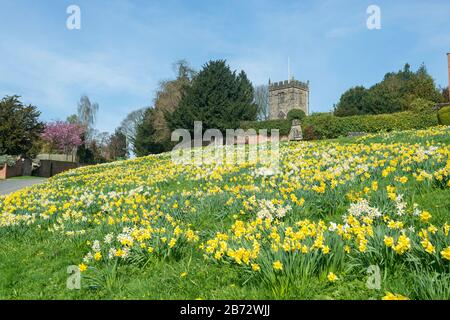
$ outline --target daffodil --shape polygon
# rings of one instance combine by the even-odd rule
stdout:
[[[327,276],[328,281],[330,282],[334,282],[338,280],[338,278],[333,272],[329,272]]]
[[[385,296],[381,299],[384,300],[409,300],[408,298],[404,296],[399,294],[395,294],[390,292],[386,292]]]
[[[87,265],[83,263],[78,266],[80,271],[81,272],[82,272],[86,271],[88,267],[87,266]]]
[[[273,266],[274,270],[280,271],[283,270],[283,265],[279,260],[275,260],[277,261],[273,262]]]
[[[450,260],[450,246],[446,248],[441,251],[440,253],[443,258],[447,260]]]
[[[422,211],[422,213],[420,215],[420,220],[423,222],[428,222],[431,217],[431,214],[427,211]]]

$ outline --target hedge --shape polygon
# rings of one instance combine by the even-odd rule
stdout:
[[[331,139],[346,136],[351,132],[364,132],[368,133],[385,132],[396,130],[423,129],[432,126],[438,125],[437,117],[435,112],[423,112],[419,113],[407,111],[398,113],[375,115],[366,115],[343,117],[337,117],[329,113],[314,114],[305,118],[302,122],[303,137],[308,140],[319,139]],[[286,120],[269,120],[258,122],[247,122],[241,123],[241,128],[246,129],[252,128],[258,131],[261,129],[268,129],[270,134],[270,129],[280,129],[280,135],[288,135],[291,127],[291,122]]]
[[[347,136],[349,132],[367,132],[365,133],[387,132],[397,130],[422,129],[432,126],[438,125],[436,114],[435,112],[424,112],[420,113],[410,112],[399,113],[342,117],[336,117],[332,115],[320,115],[307,117],[303,123],[303,130],[310,131],[311,128],[314,136],[310,139],[330,139],[342,136]]]
[[[288,121],[292,121],[295,119],[302,121],[306,116],[305,112],[303,110],[299,109],[293,109],[289,111],[286,118],[287,118]]]
[[[449,106],[441,108],[438,112],[438,118],[439,124],[444,125],[450,125],[450,106]]]
[[[278,129],[280,135],[288,135],[290,131],[291,127],[291,122],[290,122],[286,120],[267,120],[265,121],[253,121],[241,122],[241,128],[245,130],[251,129],[255,129],[258,133],[259,130],[267,129],[267,132],[269,136],[272,129]]]

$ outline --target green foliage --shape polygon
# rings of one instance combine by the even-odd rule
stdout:
[[[449,106],[441,108],[438,112],[438,120],[439,124],[444,125],[450,125],[450,106]]]
[[[67,122],[71,124],[79,124],[80,122],[77,115],[76,114],[72,114],[67,117],[66,122]]]
[[[43,123],[38,120],[40,113],[35,106],[30,105],[26,106],[19,100],[20,96],[7,96],[0,101],[0,154],[25,155],[30,155],[34,143],[39,139],[44,127]]]
[[[442,88],[441,90],[442,100],[445,104],[445,102],[450,102],[449,87],[445,87],[447,88]]]
[[[83,164],[87,164],[91,165],[95,164],[104,163],[108,161],[103,154],[104,152],[104,147],[95,140],[92,140],[81,145],[77,150],[77,157],[79,162]]]
[[[288,135],[290,131],[291,127],[291,122],[286,120],[280,119],[282,120],[277,120],[255,121],[245,121],[241,123],[241,128],[245,130],[254,129],[258,132],[261,130],[267,129],[267,134],[270,135],[270,131],[275,129],[279,130],[279,134],[282,135]]]
[[[190,85],[192,80],[196,73],[185,60],[180,60],[174,63],[173,67],[176,74],[176,78],[160,82],[156,94],[151,114],[146,110],[149,108],[144,108],[131,112],[122,122],[119,129],[125,134],[127,142],[127,147],[140,155],[147,155],[153,153],[159,153],[170,150],[173,145],[171,141],[171,131],[168,124],[167,118],[172,118],[172,113],[177,109],[181,99]],[[138,137],[138,126],[140,132]]]
[[[370,115],[343,117],[336,117],[331,114],[327,114],[313,115],[305,119],[302,129],[311,128],[316,138],[321,139],[330,139],[337,138],[341,136],[345,136],[350,132],[364,132],[368,133],[387,132],[396,130],[423,129],[428,127],[437,125],[437,120],[434,112],[429,112],[417,113],[411,112],[401,112],[401,113],[374,115]]]
[[[88,148],[87,149],[86,144],[82,144],[77,150],[77,157],[79,162],[83,164],[93,164],[95,163],[94,156],[93,152]]]
[[[128,156],[128,151],[126,137],[124,133],[118,128],[115,132],[109,139],[108,145],[107,147],[109,155],[110,160],[126,159]]]
[[[145,155],[160,153],[165,151],[166,147],[164,144],[155,141],[155,134],[156,130],[154,126],[155,109],[149,108],[145,111],[142,122],[137,125],[136,131],[136,135],[134,145],[134,151],[137,156],[147,156]]]
[[[128,265],[111,263],[100,267],[91,267],[82,277],[81,290],[65,290],[68,278],[67,267],[79,263],[93,239],[102,239],[106,231],[105,226],[87,222],[86,232],[71,236],[65,235],[68,229],[56,232],[46,227],[35,228],[27,225],[0,229],[0,250],[1,254],[0,273],[0,299],[213,299],[272,299],[276,298],[295,299],[380,299],[387,291],[404,295],[412,299],[450,299],[448,264],[446,260],[447,271],[439,273],[425,268],[413,271],[402,263],[401,256],[390,255],[383,251],[381,255],[372,254],[373,246],[369,245],[367,252],[371,259],[356,259],[362,256],[352,248],[349,261],[342,261],[342,250],[333,250],[330,254],[320,257],[312,252],[296,255],[280,250],[280,258],[267,247],[261,247],[273,259],[280,259],[283,263],[283,272],[267,272],[272,265],[261,265],[261,273],[256,275],[236,264],[207,262],[196,246],[178,259],[162,259],[152,255],[144,265],[133,262]],[[159,211],[173,215],[178,211],[170,211],[174,200],[181,204],[188,198],[197,210],[195,214],[179,211],[179,218],[193,224],[193,228],[201,231],[201,243],[220,231],[229,229],[235,219],[231,217],[243,207],[236,200],[233,209],[224,204],[230,196],[229,192],[221,192],[202,197],[191,196],[194,192],[183,196],[182,190],[209,188],[200,181],[186,180],[182,174],[155,186],[161,190],[156,195],[164,196],[166,204]],[[409,203],[417,203],[419,208],[428,210],[433,214],[432,223],[437,226],[447,221],[450,203],[448,189],[420,183],[411,175],[421,167],[430,172],[445,166],[445,156],[440,164],[434,167],[424,163],[417,167],[413,165],[411,173],[397,170],[400,175],[407,174],[410,179],[406,185],[401,185],[390,176],[373,196],[384,212],[391,212],[393,207],[385,206],[386,200],[385,185],[395,185]],[[95,170],[124,171],[127,175],[139,170],[139,181],[146,182],[156,158],[152,157],[142,161],[88,168],[91,172],[80,173],[95,176]],[[411,145],[420,144],[426,149],[432,139],[434,145],[445,148],[448,132],[442,131],[442,135],[424,136],[410,132],[389,134],[390,143],[404,145],[406,136]],[[328,195],[309,196],[303,207],[294,207],[295,212],[290,223],[305,218],[318,219],[317,212],[322,209]],[[58,189],[84,190],[102,182],[98,179],[85,180],[92,184],[86,184],[71,174],[60,178],[53,178],[51,184],[60,184]],[[360,190],[370,185],[371,179],[356,179],[349,184],[339,186],[331,193],[337,193],[335,204],[347,208],[345,194],[351,190]],[[371,265],[379,262],[381,277],[381,290],[368,289],[367,284],[370,274],[366,270],[367,265]],[[237,178],[236,185],[249,184],[248,171],[230,173],[214,184],[222,188]],[[114,190],[124,195],[137,187],[133,180],[124,184],[104,184],[104,195]],[[94,203],[84,211],[97,217],[101,208]],[[325,277],[330,270],[340,278],[331,284]],[[377,247],[381,247],[383,239],[375,228],[376,243],[369,239]],[[264,197],[278,197],[278,186],[273,183],[274,194],[255,194]],[[68,203],[67,195],[53,193],[50,202],[59,197]],[[327,245],[336,249],[335,238],[327,238]],[[22,210],[21,206],[17,205],[17,214],[29,214],[30,210]],[[369,168],[373,178],[380,174],[379,169]],[[330,144],[330,151],[341,145],[335,142],[322,142]],[[384,134],[376,138],[377,143],[386,142]],[[121,209],[127,212],[131,205],[122,204]],[[242,191],[245,199],[255,193]],[[124,224],[118,224],[112,228],[121,231]],[[413,249],[421,244],[414,238]],[[359,264],[362,269],[354,268],[353,263]],[[365,140],[363,145],[370,145],[372,141]],[[80,211],[84,210],[84,203],[80,203]],[[352,143],[359,143],[359,139],[352,139]],[[442,248],[436,247],[436,256]],[[57,212],[51,219],[59,218]],[[259,179],[255,185],[262,186]],[[408,261],[411,257],[407,256],[403,261]],[[37,193],[37,188],[30,196]]]
[[[290,122],[295,119],[302,121],[306,116],[305,112],[303,110],[299,109],[293,109],[289,111],[287,115],[287,120]]]
[[[418,98],[414,100],[413,100],[410,105],[409,110],[413,112],[419,113],[426,112],[431,112],[433,107],[435,106],[435,103],[431,101],[422,98]]]
[[[332,139],[347,135],[350,132],[364,132],[368,133],[387,132],[396,130],[423,129],[438,124],[435,113],[430,111],[418,113],[409,111],[400,113],[376,115],[367,115],[343,117],[337,117],[330,113],[319,113],[308,116],[303,119],[302,124],[303,135],[306,140],[327,139]],[[269,121],[251,122],[242,122],[241,127],[246,130],[252,128],[258,131],[263,129],[267,129],[269,135],[271,129],[276,129],[280,130],[280,135],[288,135],[291,127],[291,122],[288,120],[267,120]]]
[[[154,142],[164,147],[164,151],[169,151],[172,145],[171,140],[171,132],[166,119],[166,115],[171,118],[171,114],[177,109],[182,97],[186,92],[187,88],[191,87],[191,82],[195,74],[194,70],[190,68],[189,64],[184,59],[173,64],[177,75],[175,79],[161,82],[159,87],[156,93],[156,97],[154,103],[154,111],[152,117],[152,125],[154,129],[153,138]]]
[[[339,104],[335,108],[334,114],[341,117],[344,116],[363,114],[365,107],[368,94],[368,90],[361,86],[356,87],[352,88],[347,91],[341,96]]]
[[[86,133],[81,136],[83,144],[77,148],[77,158],[80,163],[92,165],[102,163],[108,162],[104,155],[107,151],[108,153],[107,147],[110,147],[105,144],[105,141],[100,141],[102,137],[92,137],[92,140],[87,141],[86,137]],[[106,140],[106,136],[105,138],[102,140]]]
[[[341,97],[339,102],[335,108],[334,113],[337,116],[346,116],[366,114],[379,114],[392,113],[410,110],[413,101],[417,99],[427,100],[436,103],[443,101],[442,94],[435,84],[433,78],[428,74],[424,64],[416,72],[412,72],[409,65],[405,64],[404,69],[397,72],[387,73],[382,81],[367,89],[361,86],[349,89]]]
[[[194,121],[202,121],[204,130],[215,128],[224,132],[227,129],[235,129],[239,127],[240,121],[248,121],[255,120],[257,115],[257,107],[254,102],[253,87],[246,75],[242,70],[237,76],[236,72],[232,72],[224,60],[209,61],[198,74],[194,78],[191,85],[183,96],[177,109],[172,113],[165,115],[171,130],[180,128],[187,129],[193,134]]]
[[[16,162],[16,158],[14,156],[4,155],[0,155],[0,168],[1,168],[6,164],[8,166],[13,166]]]
[[[428,273],[423,271],[421,272],[415,272],[410,275],[411,279],[413,279],[415,285],[412,288],[410,296],[412,299],[425,300],[450,300],[450,275],[442,273]]]

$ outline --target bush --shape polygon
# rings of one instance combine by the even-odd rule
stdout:
[[[418,113],[425,112],[431,112],[432,108],[436,105],[436,103],[425,99],[420,98],[416,98],[418,99],[413,100],[410,105],[409,108],[410,111]]]
[[[268,120],[264,121],[251,121],[241,122],[241,123],[240,127],[245,130],[251,129],[255,129],[258,132],[263,129],[267,129],[267,134],[270,135],[270,131],[273,129],[278,129],[279,131],[280,136],[283,135],[288,135],[290,131],[291,127],[291,122],[287,120]]]
[[[303,132],[303,136],[305,140],[316,140],[319,138],[316,135],[312,126],[307,126],[302,130]]]
[[[337,138],[341,136],[345,136],[350,132],[364,132],[368,133],[387,132],[396,130],[423,129],[428,127],[438,125],[435,112],[425,112],[417,113],[409,111],[391,114],[371,115],[353,116],[345,117],[336,117],[330,114],[313,115],[305,119],[304,125],[312,127],[315,135],[320,139],[330,139]]]
[[[16,158],[14,156],[4,155],[0,155],[0,168],[1,168],[6,164],[8,166],[14,166],[16,162]]]
[[[448,107],[444,107],[439,110],[437,116],[439,124],[444,125],[450,125],[450,106],[446,106]]]
[[[318,113],[304,118],[302,124],[303,135],[306,140],[325,139],[333,139],[343,136],[347,136],[349,132],[364,132],[368,133],[387,132],[397,130],[422,129],[438,125],[436,113],[431,111],[417,113],[417,112],[408,111],[398,113],[375,115],[366,115],[343,117],[337,117],[330,113]],[[291,122],[288,120],[269,120],[258,122],[245,122],[241,123],[241,127],[246,130],[252,128],[258,131],[262,129],[267,129],[269,134],[271,129],[280,129],[280,135],[288,135],[291,127]]]
[[[289,111],[287,115],[287,119],[290,123],[291,122],[295,119],[302,121],[306,116],[305,112],[303,110],[299,109],[293,109]]]

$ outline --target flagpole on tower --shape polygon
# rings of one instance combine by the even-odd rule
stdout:
[[[290,70],[290,59],[288,56],[288,81],[289,83],[291,79]]]

